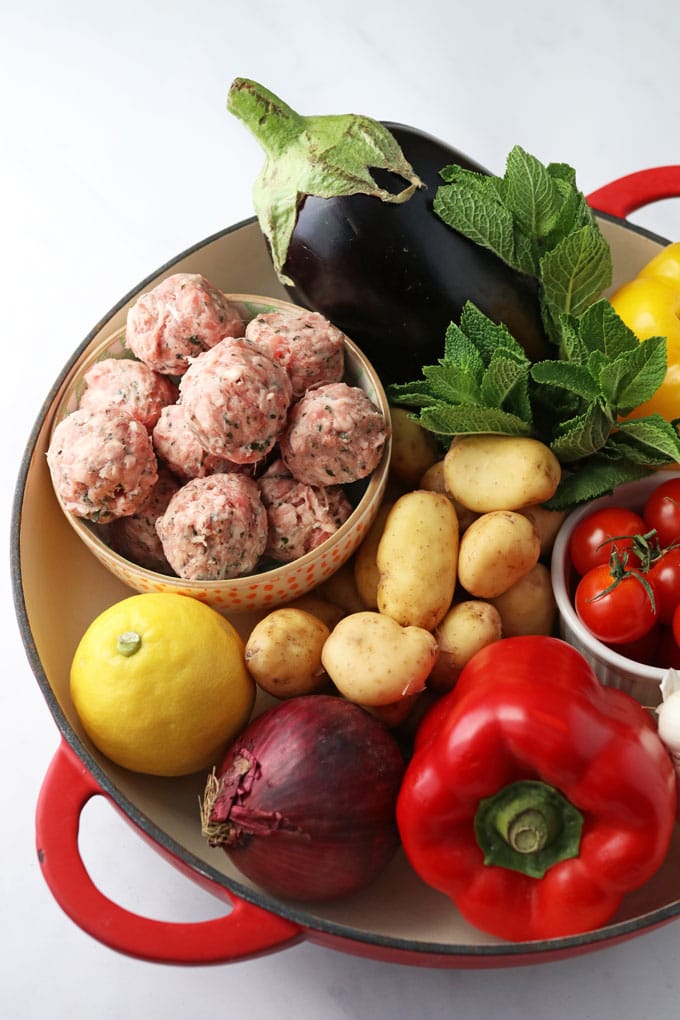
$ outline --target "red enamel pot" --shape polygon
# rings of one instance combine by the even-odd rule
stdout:
[[[209,848],[201,835],[196,805],[206,777],[165,780],[125,772],[100,755],[84,735],[69,697],[68,676],[72,654],[85,627],[102,609],[131,593],[79,541],[57,505],[44,459],[55,406],[82,358],[94,344],[124,324],[127,308],[136,296],[173,271],[201,272],[225,291],[286,297],[273,273],[257,223],[252,219],[208,238],[158,270],[110,311],[80,345],[47,396],[23,457],[13,508],[11,546],[15,606],[29,662],[63,738],[44,779],[36,811],[37,854],[46,883],[66,914],[88,934],[115,950],[147,961],[192,964],[238,961],[279,950],[304,940],[353,954],[397,963],[444,968],[491,968],[543,962],[592,951],[641,934],[676,919],[680,913],[680,837],[677,833],[667,864],[644,888],[627,898],[615,918],[605,927],[579,936],[528,943],[508,943],[484,935],[467,924],[444,897],[423,885],[400,854],[368,891],[329,905],[304,906],[272,897],[242,878],[222,851]],[[225,904],[224,917],[199,923],[168,923],[135,915],[110,900],[93,884],[77,849],[80,817],[86,803],[94,796],[106,797],[152,847]],[[618,180],[588,196],[613,250],[615,284],[633,276],[667,241],[626,221],[626,216],[650,202],[680,195],[680,165],[646,170]]]

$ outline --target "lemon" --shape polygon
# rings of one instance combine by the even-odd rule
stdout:
[[[245,667],[243,642],[235,628],[215,610],[192,597],[170,593],[133,595],[116,603],[97,616],[84,633],[74,654],[70,675],[70,688],[74,706],[85,730],[96,747],[117,764],[134,771],[161,776],[181,776],[217,764],[226,746],[247,723],[255,700],[255,684]]]

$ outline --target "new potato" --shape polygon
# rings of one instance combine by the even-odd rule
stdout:
[[[428,682],[431,687],[438,691],[451,690],[462,668],[476,652],[501,638],[502,634],[501,616],[497,608],[490,603],[480,599],[471,599],[454,604],[434,632],[439,648],[439,655]]]
[[[445,486],[453,497],[469,509],[481,513],[497,510],[511,510],[545,502],[554,495],[561,478],[561,468],[558,460],[548,446],[533,438],[483,434],[458,436],[454,438],[444,459]]]
[[[322,649],[330,633],[329,628],[317,617],[300,609],[284,607],[272,611],[256,624],[249,636],[245,648],[245,661],[247,670],[260,688],[273,696],[282,699],[314,693],[327,684],[327,677],[321,661]]]
[[[455,590],[459,540],[458,518],[450,500],[442,493],[425,490],[414,490],[403,495],[394,504],[387,518],[377,550],[376,559],[379,575],[377,594],[378,611],[390,617],[403,626],[416,626],[431,631],[441,620],[451,604]]]
[[[349,700],[362,705],[377,706],[391,705],[423,690],[425,683],[437,657],[437,644],[433,635],[423,628],[412,626],[403,627],[392,618],[373,611],[365,611],[348,615],[338,623],[324,644],[321,657],[323,666],[340,693]]]
[[[527,635],[548,635],[552,633],[557,613],[557,607],[553,592],[549,570],[544,564],[539,562],[504,592],[491,601],[500,615],[504,637]]]
[[[458,578],[461,584],[470,595],[483,599],[491,599],[499,596],[531,569],[540,557],[540,539],[531,521],[521,513],[510,511],[491,511],[480,516],[469,526],[461,538],[458,560]]]
[[[399,407],[392,407],[390,411],[392,440],[390,460],[390,473],[407,487],[415,487],[420,477],[438,458],[439,452],[434,435],[422,427],[413,417],[411,412]]]

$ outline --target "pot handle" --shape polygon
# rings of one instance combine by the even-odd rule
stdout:
[[[666,199],[680,197],[680,165],[666,165],[639,171],[623,176],[592,192],[587,197],[588,204],[594,209],[624,219],[631,213],[650,203]]]
[[[92,882],[78,850],[78,834],[81,812],[91,797],[106,794],[72,749],[63,740],[49,765],[39,794],[36,812],[37,855],[45,881],[62,909],[82,930],[114,950],[150,962],[181,964],[209,964],[241,961],[291,946],[303,940],[304,932],[298,925],[234,896],[214,882],[216,894],[231,900],[232,910],[223,917],[199,922],[167,922],[146,918],[126,910],[107,898]]]

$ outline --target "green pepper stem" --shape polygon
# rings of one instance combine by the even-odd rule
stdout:
[[[305,127],[305,120],[281,99],[262,85],[249,79],[236,78],[230,87],[227,98],[227,109],[242,121],[249,129],[267,154],[275,157],[282,154],[294,139],[301,134]]]
[[[493,796],[480,801],[475,818],[475,832],[478,843],[484,854],[484,864],[504,867],[537,878],[542,878],[546,871],[559,861],[578,856],[583,819],[581,813],[555,788],[539,781],[526,780],[510,784]]]

